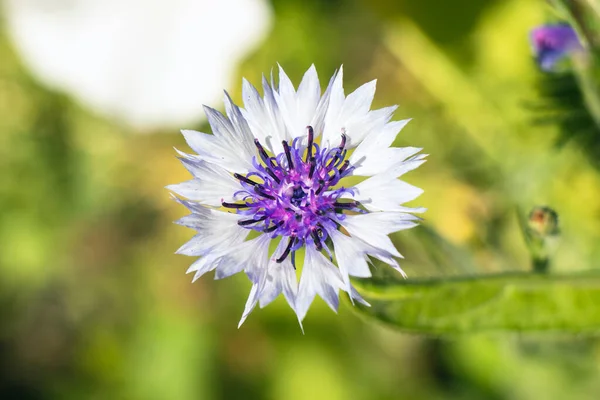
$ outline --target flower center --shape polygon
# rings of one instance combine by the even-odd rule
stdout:
[[[255,143],[262,163],[255,157],[253,161],[255,170],[245,176],[235,173],[234,177],[240,181],[242,189],[235,193],[235,197],[243,197],[243,203],[221,203],[224,207],[234,209],[241,214],[248,215],[248,219],[240,220],[239,225],[249,229],[289,238],[287,248],[276,261],[281,262],[292,252],[292,260],[295,251],[306,244],[312,244],[319,250],[323,249],[323,243],[327,238],[327,230],[337,228],[338,222],[344,218],[344,211],[362,212],[357,201],[341,202],[340,198],[344,193],[354,194],[352,190],[341,187],[333,189],[353,168],[346,159],[346,137],[343,133],[340,145],[332,149],[321,149],[314,141],[314,132],[312,127],[308,127],[308,144],[305,151],[301,146],[299,138],[295,139],[291,146],[285,141],[281,142],[285,151],[271,158],[256,138]]]

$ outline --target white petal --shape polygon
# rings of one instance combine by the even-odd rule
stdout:
[[[314,128],[315,136],[316,137],[320,136],[323,131],[327,112],[330,108],[330,101],[334,86],[335,83],[338,82],[339,71],[336,71],[330,80],[327,88],[323,95],[319,101],[317,106],[312,120],[309,125]],[[343,95],[343,88],[342,90],[342,97]]]
[[[186,272],[187,273],[195,272],[192,282],[193,283],[203,276],[205,274],[216,269],[220,262],[220,259],[210,256],[212,255],[206,255],[208,256],[202,257],[197,260],[190,266]]]
[[[384,129],[378,132],[373,132],[365,138],[363,142],[359,145],[355,151],[359,156],[368,155],[373,152],[386,149],[391,146],[396,137],[399,133],[408,123],[411,119],[391,122],[385,125]]]
[[[349,296],[353,299],[362,303],[368,305],[350,284],[348,290],[341,277],[340,270],[318,251],[311,246],[306,246],[305,259],[296,302],[296,312],[300,322],[303,320],[314,298],[317,294],[323,299],[334,312],[337,312],[339,301],[338,292],[340,289],[348,292]]]
[[[328,107],[325,114],[322,138],[322,146],[328,147],[333,141],[338,139],[341,133],[342,124],[338,123],[345,99],[345,96],[343,86],[343,66],[342,66],[331,84]]]
[[[366,260],[366,255],[372,247],[359,240],[356,240],[338,231],[330,231],[329,234],[333,242],[337,263],[347,288],[350,283],[348,276],[352,276],[364,278],[371,277],[371,273]]]
[[[361,143],[364,138],[374,131],[381,131],[389,121],[397,107],[396,105],[372,111],[365,114],[353,114],[343,119],[339,122],[340,130],[343,129],[348,139],[347,148],[355,147]]]
[[[407,211],[407,207],[402,207],[401,204],[413,200],[422,194],[423,190],[398,179],[394,175],[393,171],[388,172],[376,175],[354,186],[355,191],[355,195],[350,197],[357,201],[370,211]]]
[[[352,287],[350,281],[350,268],[354,267],[359,270],[361,275],[371,276],[367,263],[365,259],[365,254],[357,250],[353,243],[360,241],[354,240],[336,230],[329,233],[333,242],[337,263],[339,270],[345,289],[348,293],[352,293]],[[353,299],[351,296],[351,300],[353,303]]]
[[[315,66],[311,65],[304,75],[297,92],[297,101],[301,108],[307,109],[300,114],[314,113],[318,103],[319,103],[321,91],[317,72]]]
[[[281,116],[281,112],[277,103],[274,90],[268,83],[265,77],[263,75],[263,86],[265,110],[269,117],[270,125],[266,126],[267,131],[265,137],[265,143],[262,143],[275,155],[279,154],[284,151],[281,142],[288,139],[288,134],[285,125]]]
[[[245,260],[245,268],[247,273],[253,284],[249,297],[246,303],[242,317],[238,325],[238,329],[240,327],[255,307],[260,298],[261,293],[264,291],[267,279],[267,267],[269,263],[268,252],[268,246],[270,242],[268,235],[261,235],[256,239],[260,239],[259,246],[255,248],[249,257],[244,256]]]
[[[385,172],[397,177],[399,177],[415,169],[421,165],[425,162],[425,158],[428,154],[419,154],[414,156],[413,156],[402,162],[396,164]]]
[[[350,157],[350,163],[355,167],[351,175],[369,176],[381,173],[419,152],[421,148],[410,147],[396,148],[390,147],[401,129],[411,120],[406,120],[389,122],[380,130],[372,130],[363,140],[358,146]]]
[[[190,202],[179,198],[173,198],[178,202],[182,204],[192,211],[193,213],[180,219],[175,223],[197,230],[198,234],[178,250],[178,253],[194,256],[204,255],[214,250],[219,251],[224,248],[231,247],[243,242],[249,233],[249,230],[239,226],[238,221],[245,216],[239,214],[229,213],[205,207],[197,203]]]
[[[314,299],[317,294],[324,299],[331,309],[336,312],[339,304],[338,290],[344,286],[338,269],[332,264],[321,254],[311,246],[306,246],[305,259],[299,286],[299,290],[296,302],[296,312],[299,320],[302,321]]]
[[[298,290],[298,287],[295,270],[291,262],[291,258],[289,255],[281,264],[275,261],[283,252],[287,245],[287,240],[282,239],[277,248],[269,263],[267,275],[267,280],[264,289],[260,295],[260,307],[263,308],[274,300],[279,294],[283,292],[285,298],[292,309],[295,309],[295,302]]]
[[[364,137],[372,130],[378,128],[382,128],[389,119],[395,108],[395,106],[373,111],[369,111],[375,91],[376,81],[372,81],[365,84],[349,95],[347,98],[343,99],[343,89],[339,86],[334,85],[334,89],[339,88],[336,92],[337,96],[334,102],[333,94],[326,117],[323,135],[322,146],[329,148],[339,142],[339,138],[342,133],[346,134],[348,139],[347,147],[356,147]]]
[[[295,111],[296,101],[296,92],[294,87],[291,81],[281,66],[279,66],[279,85],[277,93],[284,104],[288,105],[292,109],[288,111]],[[281,106],[281,101],[277,103]]]
[[[313,64],[305,74],[299,87],[296,93],[291,82],[280,65],[279,68],[280,82],[278,92],[274,93],[284,122],[287,128],[289,135],[288,139],[293,139],[297,137],[305,138],[306,134],[306,127],[311,124],[314,119],[320,96],[320,90],[319,83],[315,67]]]
[[[251,161],[254,153],[250,154],[242,152],[238,146],[232,146],[216,136],[200,132],[189,130],[181,130],[182,133],[191,149],[196,152],[198,156],[188,154],[178,151],[181,156],[189,159],[206,161],[217,165],[231,172],[246,173],[252,168]]]
[[[255,153],[254,138],[247,122],[243,116],[238,106],[234,104],[228,93],[225,91],[224,103],[227,115],[234,129],[234,134],[228,138],[235,148],[241,149],[237,156],[242,157],[248,160],[251,160]]]
[[[234,225],[227,224],[225,220],[220,224],[216,222],[216,226],[203,229],[190,240],[178,249],[176,253],[191,256],[202,256],[212,252],[218,253],[243,242],[249,233],[249,230],[243,228],[236,224]]]
[[[263,266],[268,256],[268,251],[271,240],[268,235],[262,234],[256,238],[242,243],[236,246],[228,246],[226,250],[217,255],[221,262],[216,270],[215,279],[222,279],[230,276],[247,269],[248,270]]]
[[[264,95],[264,99],[260,98],[257,91],[249,82],[244,79],[243,84],[243,96],[245,109],[240,110],[244,116],[255,138],[259,140],[264,147],[274,154],[278,154],[283,149],[280,141],[287,137],[284,123],[280,113],[279,107],[276,101],[274,91],[269,85],[264,75],[262,81]]]
[[[213,152],[219,148],[218,142],[217,138],[213,135],[208,134],[191,130],[181,130],[181,134],[182,133],[189,147],[193,150],[198,154],[204,157],[211,157]]]
[[[419,218],[412,215],[398,212],[378,212],[358,215],[350,215],[340,222],[352,236],[362,240],[375,248],[383,250],[396,257],[401,257],[397,250],[387,235],[393,232],[410,228],[416,226],[415,220]]]
[[[253,284],[247,302],[246,302],[243,314],[238,324],[238,328],[240,328],[255,307],[258,301],[260,292],[264,286],[264,281],[266,278],[266,274],[262,274],[260,283]]]
[[[220,206],[223,201],[230,202],[235,201],[233,195],[242,188],[239,182],[229,173],[220,167],[216,165],[205,162],[194,161],[187,159],[181,159],[181,161],[194,177],[194,179],[177,184],[167,186],[168,189],[180,195],[192,200],[198,201],[211,206]]]
[[[368,113],[375,94],[376,86],[376,80],[373,80],[364,84],[346,97],[342,111],[342,115],[349,117],[353,115],[359,115]]]

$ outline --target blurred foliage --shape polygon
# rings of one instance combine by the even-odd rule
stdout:
[[[600,312],[598,305],[600,298],[600,280],[597,272],[592,273],[563,275],[520,273],[512,273],[444,279],[412,280],[397,282],[385,274],[382,267],[372,280],[362,280],[358,285],[371,307],[356,305],[364,315],[374,317],[394,327],[410,332],[437,334],[470,334],[484,332],[541,333],[589,335],[597,335],[600,331]]]
[[[356,316],[348,305],[335,316],[318,300],[305,321],[306,336],[302,336],[295,317],[282,300],[254,313],[240,330],[236,328],[250,285],[243,275],[215,283],[206,278],[193,285],[184,273],[191,260],[171,253],[193,234],[170,223],[184,212],[171,203],[163,186],[188,179],[171,147],[187,148],[177,131],[143,132],[100,118],[63,95],[41,85],[26,72],[4,32],[0,36],[0,378],[0,399],[210,399],[254,398],[259,399],[531,399],[596,398],[600,387],[600,343],[594,338],[475,336],[452,340],[402,334]],[[429,209],[422,227],[392,236],[405,258],[402,265],[411,278],[447,281],[466,274],[484,277],[494,273],[517,273],[529,269],[530,260],[515,213],[515,206],[527,210],[535,205],[548,204],[560,214],[562,241],[551,265],[563,275],[596,268],[600,253],[596,238],[600,235],[600,182],[595,157],[586,156],[597,140],[577,141],[578,130],[561,121],[540,125],[533,122],[541,116],[530,107],[548,100],[537,89],[544,78],[534,65],[527,42],[528,30],[552,17],[544,4],[533,0],[436,2],[341,0],[329,1],[272,0],[276,23],[266,42],[239,67],[239,74],[258,84],[261,75],[281,63],[295,83],[310,64],[316,63],[323,85],[339,64],[344,64],[347,92],[375,77],[379,83],[375,106],[400,103],[396,118],[413,118],[395,144],[424,147],[431,156],[427,164],[406,178],[426,191],[417,202]],[[228,89],[239,102],[241,87],[238,78]],[[204,121],[199,123],[192,129],[209,130]],[[581,98],[569,108],[580,110]],[[557,149],[559,136],[565,145]]]

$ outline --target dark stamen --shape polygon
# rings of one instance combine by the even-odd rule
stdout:
[[[319,237],[323,237],[323,232],[324,228],[322,224],[319,223],[316,225],[318,229],[317,228],[317,232],[319,236]]]
[[[241,181],[254,186],[258,185],[258,183],[253,181],[246,177],[240,174],[236,173],[234,173],[233,177]]]
[[[263,221],[268,217],[264,216],[263,216],[258,219],[252,219],[242,220],[238,221],[238,225],[241,226],[245,226],[249,225]]]
[[[260,143],[258,139],[254,139],[255,146],[257,147],[260,156],[262,160],[265,164],[266,165],[265,169],[266,171],[278,184],[281,183],[280,179],[279,179],[271,169],[271,168],[275,169],[275,165],[273,161],[268,155],[263,147]]]
[[[310,168],[308,178],[311,179],[312,179],[316,166],[316,160],[314,157],[310,157]]]
[[[271,200],[275,200],[275,197],[272,196],[267,193],[259,186],[255,186],[254,191],[258,194],[266,198]]]
[[[336,168],[343,160],[345,160],[347,152],[347,149],[344,149],[340,154],[338,158],[338,160],[335,165]]]
[[[291,254],[291,262],[294,269],[295,270],[296,270],[295,255],[295,251],[292,251]]]
[[[272,163],[268,155],[263,147],[260,143],[258,139],[254,139],[255,146],[256,146],[261,157],[261,158],[265,164],[273,166],[272,165]]]
[[[294,166],[291,153],[290,151],[289,144],[286,142],[288,141],[282,141],[282,142],[286,156],[288,163],[288,169],[290,170],[294,168]]]
[[[346,170],[349,166],[349,160],[346,160],[339,170],[340,175],[342,175],[345,170],[346,172]]]
[[[330,160],[327,164],[326,167],[326,169],[328,169],[337,162],[337,161],[340,157],[340,153],[338,150],[336,153]]]
[[[269,167],[267,166],[265,169],[268,174],[279,184],[281,181]]]
[[[314,243],[318,251],[321,251],[323,247],[322,246],[319,236],[316,230],[311,231],[311,235],[314,241]]]
[[[276,258],[276,262],[279,263],[283,262],[290,252],[292,247],[294,244],[296,240],[296,238],[292,236],[291,236],[286,247],[286,248],[282,254],[277,260]]]
[[[315,193],[316,195],[317,193],[317,195],[321,193],[324,188],[325,181],[321,179],[319,181],[319,187]]]
[[[341,142],[339,146],[340,151],[343,150],[346,144],[347,137],[346,136],[343,132],[341,136],[342,138]]]
[[[236,209],[249,208],[249,207],[250,206],[245,203],[235,203],[221,202],[222,206],[228,208]]]
[[[280,227],[283,223],[282,221],[281,221],[276,224],[269,227],[264,230],[265,233],[269,233],[274,231]]]
[[[312,126],[307,126],[308,134],[308,144],[307,149],[306,162],[308,162],[312,157],[312,149],[314,137],[314,132]]]
[[[356,208],[358,206],[358,202],[354,201],[350,201],[352,202],[341,203],[339,202],[335,202],[334,205],[335,208],[348,209]]]

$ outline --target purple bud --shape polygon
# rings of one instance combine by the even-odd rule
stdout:
[[[571,26],[563,24],[557,25],[546,25],[533,29],[530,34],[530,38],[534,54],[541,69],[545,71],[550,71],[554,70],[555,64],[568,55],[583,50],[583,46],[579,40],[576,32]]]

